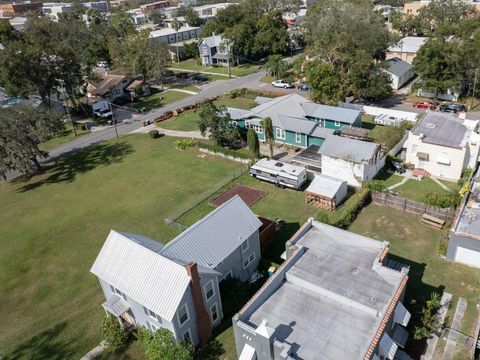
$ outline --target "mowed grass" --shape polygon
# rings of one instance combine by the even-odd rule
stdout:
[[[410,269],[405,302],[408,306],[411,301],[429,299],[431,293],[435,291],[440,294],[444,291],[453,294],[453,303],[447,315],[446,324],[450,325],[454,314],[456,303],[459,297],[463,297],[467,300],[468,304],[461,328],[466,335],[473,335],[476,320],[478,313],[476,306],[480,289],[480,269],[476,269],[460,264],[447,261],[438,257],[438,250],[441,238],[442,232],[419,221],[419,218],[388,207],[370,205],[361,211],[354,223],[350,226],[349,230],[379,240],[385,240],[390,242],[390,253],[394,259],[409,265]]]
[[[400,196],[407,198],[411,200],[423,202],[425,200],[425,196],[429,193],[436,193],[440,195],[447,195],[451,192],[444,189],[436,183],[436,182],[429,178],[425,178],[421,180],[412,180],[414,179],[407,180],[407,182],[396,188],[393,190],[399,192]]]
[[[193,131],[198,130],[198,123],[199,117],[198,112],[194,109],[192,110],[186,111],[180,114],[160,123],[159,126],[165,129],[179,131]],[[247,98],[242,98],[242,97],[233,99],[229,97],[223,97],[213,102],[217,107],[222,106],[231,107],[235,107],[243,109],[249,109],[255,106],[254,100]]]
[[[381,181],[384,185],[384,186],[389,187],[396,184],[400,183],[403,179],[403,177],[401,176],[385,170],[383,168],[383,170],[379,172],[375,178],[375,180]]]
[[[64,130],[63,130],[58,134],[54,137],[40,145],[40,149],[44,151],[49,151],[57,147],[67,143],[78,137],[90,133],[79,126],[76,130],[77,135],[76,138],[73,132],[72,127],[69,123],[68,125],[66,125]]]
[[[129,106],[136,109],[140,109],[144,107],[148,109],[154,109],[159,108],[166,105],[183,99],[192,95],[185,93],[171,90],[171,91],[166,90],[166,91],[154,94],[144,98],[144,99],[139,102],[134,102],[136,103],[129,104]]]
[[[164,224],[164,219],[170,216],[178,207],[187,205],[212,184],[231,176],[243,165],[219,158],[205,157],[194,151],[178,151],[173,149],[173,140],[166,137],[154,140],[144,135],[131,135],[116,141],[110,141],[79,152],[60,162],[44,174],[27,181],[17,181],[0,185],[0,230],[0,316],[5,324],[0,329],[0,356],[4,359],[77,359],[99,343],[101,318],[104,313],[101,307],[104,298],[97,280],[89,271],[110,229],[115,229],[143,234],[165,243],[178,234],[176,230]]]
[[[204,71],[209,72],[220,74],[228,75],[228,68],[223,66],[213,67],[207,67],[197,64],[197,61],[194,59],[189,59],[178,63],[173,63],[170,67],[177,69],[191,70],[200,72]],[[238,66],[231,66],[231,74],[237,76],[242,76],[247,75],[254,72],[258,70],[258,66],[247,64],[242,64]]]

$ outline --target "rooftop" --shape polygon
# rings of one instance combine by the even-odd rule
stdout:
[[[399,52],[416,53],[426,40],[426,38],[424,37],[406,37],[402,39],[397,43],[389,47],[387,51],[394,52]]]
[[[341,187],[346,182],[336,178],[320,174],[316,175],[306,190],[308,192],[314,193],[329,198],[333,198],[337,193]]]
[[[381,242],[315,221],[311,222],[297,238],[289,242],[297,248],[299,256],[292,255],[290,267],[284,274],[280,273],[276,276],[285,276],[279,285],[272,279],[261,291],[272,291],[266,300],[250,303],[239,313],[239,319],[251,326],[257,327],[266,319],[269,326],[276,329],[275,338],[279,341],[291,344],[294,353],[293,358],[304,359],[316,359],[320,353],[323,359],[363,359],[369,349],[378,329],[399,291],[402,291],[406,280],[406,272],[390,269],[382,264],[383,257],[388,248],[388,243]]]
[[[399,77],[411,70],[413,66],[407,62],[396,57],[391,59],[387,60],[388,64],[388,72]]]
[[[331,136],[326,138],[319,150],[318,154],[335,158],[344,159],[342,160],[358,163],[367,163],[374,158],[381,148],[379,144],[347,138],[339,136]]]
[[[152,38],[164,36],[173,35],[177,33],[174,28],[166,27],[168,28],[164,28],[150,32],[150,33],[149,37]],[[178,31],[178,33],[186,32],[191,31],[196,31],[202,28],[198,27],[182,26]]]
[[[469,120],[460,119],[453,115],[446,113],[427,111],[425,115],[420,119],[411,131],[415,135],[422,137],[422,142],[436,145],[462,149],[466,147],[469,138],[477,122]]]
[[[461,209],[458,213],[452,228],[453,232],[459,235],[468,237],[476,240],[480,240],[480,173],[478,170],[473,179],[470,191],[466,196],[461,205]]]

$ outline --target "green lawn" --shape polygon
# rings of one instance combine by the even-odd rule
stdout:
[[[387,207],[371,205],[363,209],[348,230],[380,240],[386,240],[390,242],[390,253],[396,259],[410,266],[409,281],[407,287],[405,303],[409,306],[413,300],[428,299],[433,290],[440,293],[444,290],[452,294],[454,302],[447,316],[447,324],[451,323],[458,298],[463,297],[467,299],[468,305],[462,325],[462,332],[472,335],[478,313],[476,306],[480,289],[480,270],[456,263],[449,262],[438,257],[438,250],[442,232],[420,222],[418,218]]]
[[[173,63],[171,66],[172,68],[188,70],[202,72],[202,71],[215,73],[220,74],[228,74],[228,68],[223,66],[215,67],[205,67],[201,65],[198,65],[196,59],[190,59],[177,63]],[[232,66],[231,71],[232,75],[239,76],[244,76],[254,72],[258,70],[258,66],[247,64],[242,64],[238,66]]]
[[[244,165],[235,162],[204,156],[193,149],[182,151],[173,150],[172,139],[165,137],[153,140],[144,135],[131,135],[116,141],[111,141],[80,151],[54,166],[44,174],[27,181],[20,180],[0,185],[0,229],[0,316],[5,323],[0,329],[0,356],[5,359],[78,359],[100,341],[99,326],[104,313],[100,306],[104,298],[97,280],[89,270],[110,229],[115,229],[143,234],[165,243],[177,235],[177,230],[164,224],[164,219],[170,217],[179,207],[196,204],[198,195],[207,189],[214,188],[216,183],[229,178]]]
[[[40,149],[44,151],[49,151],[59,146],[69,142],[75,138],[71,125],[66,125],[65,129],[56,136],[40,145]],[[86,134],[90,132],[79,128],[76,129],[77,137]]]
[[[457,191],[458,187],[458,186],[457,182],[450,181],[446,180],[441,180],[439,179],[440,182],[445,185],[452,191]]]
[[[200,90],[198,87],[190,85],[182,84],[175,84],[170,88],[173,89],[177,89],[186,90],[198,93]]]
[[[180,131],[191,131],[198,130],[198,122],[199,118],[198,113],[194,110],[189,110],[167,120],[160,123],[159,126],[166,129]],[[254,101],[248,98],[237,98],[233,99],[229,97],[224,97],[214,101],[216,106],[220,106],[235,107],[245,109],[251,108],[255,105]]]
[[[446,195],[450,193],[442,188],[430,178],[425,178],[421,180],[409,180],[401,186],[395,188],[394,191],[398,191],[400,196],[407,198],[411,200],[424,202],[425,197],[428,193],[435,192],[441,195]]]
[[[149,96],[145,98],[139,102],[134,102],[136,103],[129,104],[129,106],[136,109],[140,109],[144,107],[148,109],[155,109],[185,98],[192,95],[180,92],[172,91],[165,91],[163,92],[154,94]]]
[[[400,183],[403,179],[403,177],[399,175],[383,170],[379,172],[375,178],[375,180],[381,181],[386,187],[389,187],[396,184]]]

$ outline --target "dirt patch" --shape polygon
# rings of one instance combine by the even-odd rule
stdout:
[[[251,206],[261,199],[261,198],[267,194],[265,191],[255,188],[243,185],[237,184],[231,188],[222,193],[209,203],[215,206],[219,206],[230,199],[236,195],[239,195],[242,200],[249,206]]]

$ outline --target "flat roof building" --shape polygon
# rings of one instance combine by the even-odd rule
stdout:
[[[233,319],[233,324],[238,358],[243,360],[252,359],[262,360],[271,359],[318,359],[320,353],[322,359],[336,360],[341,359],[357,360],[382,359],[393,359],[407,341],[408,334],[405,328],[411,316],[402,304],[408,277],[408,269],[397,262],[388,260],[388,243],[378,241],[331,226],[310,219],[286,244],[287,259],[278,270]]]

